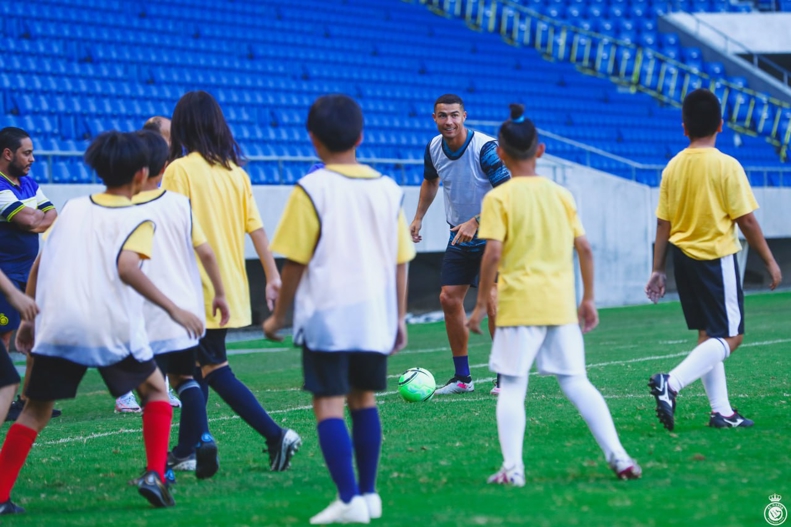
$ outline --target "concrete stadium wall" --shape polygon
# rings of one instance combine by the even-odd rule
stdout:
[[[728,45],[726,39],[721,35],[726,35],[732,40],[744,45],[750,50],[757,53],[791,53],[791,13],[697,13],[693,15],[686,13],[672,13],[666,17],[693,33],[698,33],[699,37],[709,42],[714,46],[720,49],[728,48],[731,53],[742,53],[738,46]],[[705,23],[698,28],[695,18]],[[712,26],[717,32],[705,26]]]

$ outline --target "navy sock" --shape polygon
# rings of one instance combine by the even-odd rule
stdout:
[[[359,479],[359,488],[361,493],[374,493],[382,440],[382,429],[377,407],[359,409],[351,412],[353,441],[355,457],[358,469]]]
[[[182,458],[191,454],[203,434],[209,432],[208,421],[206,411],[206,405],[199,384],[193,380],[189,380],[180,385],[177,390],[182,405],[178,438],[178,443],[173,449],[173,454],[177,457]]]
[[[470,371],[469,367],[468,356],[463,356],[459,357],[453,357],[455,368],[455,376],[466,377],[470,376]]]
[[[213,371],[206,377],[206,381],[230,407],[238,415],[250,426],[267,439],[268,444],[282,439],[283,429],[276,423],[272,419],[264,409],[250,390],[240,381],[236,378],[229,366],[225,366]]]
[[[208,405],[209,395],[209,386],[207,382],[203,377],[202,370],[200,366],[196,366],[194,372],[193,376],[203,394],[204,403]]]
[[[344,419],[332,418],[319,422],[317,427],[320,446],[327,466],[331,476],[337,487],[340,499],[345,503],[349,503],[359,492],[355,478],[352,460],[352,445]]]

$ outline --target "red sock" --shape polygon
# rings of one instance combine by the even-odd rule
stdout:
[[[147,471],[155,471],[159,474],[161,481],[165,481],[164,472],[166,466],[170,432],[173,410],[169,402],[165,401],[154,401],[146,404],[143,411],[143,432],[147,461]]]
[[[13,487],[37,436],[37,431],[19,424],[14,423],[10,428],[8,432],[0,454],[0,503],[4,503],[10,499],[10,493]]]

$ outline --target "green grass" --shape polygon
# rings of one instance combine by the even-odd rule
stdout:
[[[378,488],[384,500],[384,518],[373,523],[382,526],[430,525],[567,526],[765,525],[762,512],[773,492],[791,498],[791,420],[789,415],[791,328],[786,320],[791,309],[791,294],[748,296],[746,344],[726,362],[732,402],[757,423],[753,429],[717,430],[707,428],[708,404],[699,382],[687,388],[679,396],[676,431],[672,434],[659,427],[645,382],[652,373],[671,369],[693,345],[694,334],[686,330],[678,303],[601,311],[601,326],[586,338],[590,379],[606,396],[624,446],[642,465],[645,475],[640,481],[616,481],[581,418],[561,394],[554,378],[531,377],[527,403],[528,425],[525,441],[526,487],[518,489],[485,485],[485,480],[501,463],[495,423],[495,398],[488,395],[488,337],[474,337],[469,348],[478,392],[409,405],[394,394],[397,374],[412,366],[425,367],[442,382],[453,373],[443,324],[411,325],[409,348],[390,359],[389,392],[379,398],[385,436]],[[177,508],[153,511],[127,482],[141,470],[144,458],[139,416],[112,414],[113,402],[95,371],[86,375],[78,399],[58,403],[63,412],[40,436],[13,492],[14,499],[29,510],[24,516],[2,518],[5,525],[213,525],[303,525],[334,498],[334,490],[318,448],[309,395],[301,391],[300,352],[283,344],[265,343],[271,351],[231,356],[236,375],[246,382],[278,421],[302,434],[305,444],[287,473],[269,473],[261,439],[212,394],[209,403],[209,416],[220,447],[221,471],[208,482],[181,473],[176,488]],[[230,346],[237,349],[262,346],[257,341]]]

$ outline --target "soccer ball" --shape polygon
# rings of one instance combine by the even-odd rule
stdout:
[[[427,401],[433,397],[436,389],[436,383],[432,374],[428,371],[422,368],[411,368],[403,373],[400,377],[398,382],[399,386],[398,390],[403,399],[408,402],[418,402]]]

